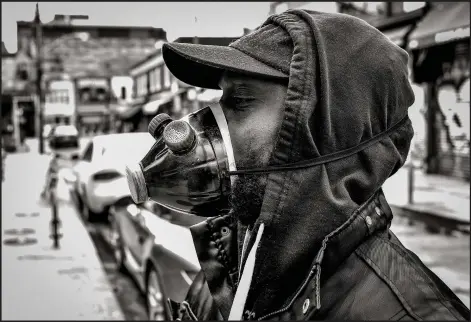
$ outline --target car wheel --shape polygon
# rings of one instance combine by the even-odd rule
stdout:
[[[82,208],[83,210],[83,214],[87,222],[93,223],[94,222],[97,220],[98,214],[94,212],[84,203]]]
[[[154,321],[161,321],[166,320],[165,308],[164,303],[164,298],[159,277],[159,276],[155,268],[151,267],[148,274],[146,290],[146,300],[149,320]]]
[[[114,221],[112,221],[111,228],[111,245],[113,249],[113,255],[116,262],[118,266],[118,270],[121,272],[125,272],[125,256],[123,243],[122,239],[117,223]]]
[[[75,191],[74,194],[75,199],[77,204],[78,209],[80,212],[84,212],[83,211],[84,204],[82,199],[79,193],[77,192],[79,191]]]

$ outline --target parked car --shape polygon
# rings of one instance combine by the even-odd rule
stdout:
[[[5,161],[7,154],[7,153],[2,145],[1,149],[2,159],[2,181],[3,183],[5,176],[4,178],[5,168]]]
[[[16,152],[18,148],[17,145],[14,134],[13,125],[9,124],[5,126],[5,127],[2,131],[2,146],[5,150],[7,152],[12,153]]]
[[[55,150],[62,149],[79,148],[79,135],[78,131],[75,126],[71,125],[59,125],[52,128],[49,133],[48,138],[49,136],[49,145],[51,149]]]
[[[136,281],[145,296],[150,320],[170,320],[171,316],[167,304],[167,298],[177,301],[183,301],[190,285],[200,268],[189,227],[204,220],[204,218],[175,212],[169,210],[152,201],[147,202],[141,205],[136,205],[129,196],[121,199],[110,208],[111,231],[107,239],[112,246],[115,259],[121,270],[127,270]]]
[[[130,192],[125,175],[125,166],[129,163],[136,162],[141,159],[155,142],[154,138],[146,132],[140,133],[128,133],[101,135],[92,138],[88,143],[73,168],[76,179],[74,189],[78,198],[79,205],[86,219],[90,221],[97,219],[106,219],[108,214],[109,207],[122,197],[130,196]]]

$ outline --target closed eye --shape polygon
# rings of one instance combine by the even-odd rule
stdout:
[[[229,95],[225,97],[224,96],[221,98],[220,103],[230,108],[237,109],[246,109],[252,106],[256,99],[255,97],[246,95]]]

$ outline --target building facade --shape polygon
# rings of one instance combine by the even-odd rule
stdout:
[[[106,133],[110,128],[114,111],[113,107],[120,103],[122,94],[129,100],[132,86],[132,80],[127,73],[129,67],[141,60],[155,49],[155,42],[166,39],[166,33],[163,29],[147,27],[126,27],[78,25],[71,23],[70,16],[56,15],[53,21],[41,24],[42,34],[42,63],[44,91],[46,95],[44,109],[53,108],[45,113],[49,115],[56,113],[60,116],[67,118],[67,122],[75,124],[82,131],[88,132],[98,130]],[[36,75],[35,61],[37,56],[36,49],[36,41],[33,22],[27,21],[17,21],[18,53],[23,53],[26,61],[17,62],[17,70],[27,69],[29,75],[27,82],[34,84]],[[75,93],[70,95],[70,100],[66,108],[68,112],[70,106],[74,106],[74,113],[68,113],[66,117],[63,111],[59,111],[57,103],[49,102],[64,91],[46,87],[56,82],[58,78],[69,81],[73,83]],[[30,87],[35,95],[35,85]],[[117,88],[120,82],[124,85]]]
[[[130,69],[130,74],[133,78],[134,89],[133,92],[133,101],[130,107],[120,113],[120,131],[126,132],[131,131],[147,131],[148,124],[157,114],[166,113],[175,119],[178,119],[187,114],[195,111],[201,108],[206,104],[218,100],[221,93],[216,93],[222,91],[208,91],[185,84],[174,77],[166,66],[162,56],[161,47],[145,59],[138,63]],[[215,45],[226,46],[238,38],[214,37],[182,37],[175,40],[175,42],[184,43],[197,43],[205,45]]]
[[[464,179],[469,181],[470,175],[470,147],[470,102],[469,98],[470,38],[470,6],[468,2],[430,2],[428,6],[428,11],[417,25],[408,38],[407,48],[413,59],[412,63],[413,81],[423,89],[426,142],[424,152],[424,165],[428,173],[445,175]]]
[[[34,95],[30,95],[34,90],[29,80],[31,63],[27,53],[19,51],[16,53],[9,53],[6,49],[2,42],[2,62],[1,121],[2,135],[4,146],[10,151],[16,151],[27,137],[34,137],[36,133],[36,118],[35,107],[36,103]]]
[[[410,55],[411,82],[416,98],[414,105],[409,108],[409,113],[415,132],[411,147],[409,158],[416,164],[421,164],[427,173],[444,175],[469,180],[470,176],[469,163],[470,138],[469,65],[469,40],[470,10],[468,2],[339,2],[330,4],[311,2],[273,2],[270,7],[270,14],[280,13],[288,9],[300,8],[349,14],[365,20],[381,31],[399,46],[408,51]]]

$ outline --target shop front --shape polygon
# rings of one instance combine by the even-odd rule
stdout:
[[[470,41],[469,37],[470,19],[470,7],[468,2],[436,2],[431,4],[430,10],[409,36],[408,47],[412,54],[413,62],[413,82],[421,85],[424,91],[425,121],[426,131],[425,158],[424,163],[427,173],[439,174],[469,180],[470,176],[469,161],[469,146],[470,138],[469,121],[470,113],[469,90],[469,56]]]
[[[75,86],[77,95],[76,116],[78,131],[84,135],[98,133],[105,133],[109,132],[110,124],[109,119],[111,114],[110,111],[111,102],[109,82],[106,77],[94,76],[87,76],[75,79]]]
[[[143,117],[142,108],[142,103],[136,101],[133,105],[127,106],[123,106],[116,110],[116,132],[123,133],[134,132],[138,130],[139,124]]]
[[[158,94],[151,95],[147,101],[142,108],[143,117],[142,117],[139,125],[139,129],[143,131],[147,131],[148,125],[153,118],[158,114],[163,113],[170,115],[173,119],[178,119],[184,115],[180,112],[185,109],[181,107],[184,102],[182,100],[182,95],[186,93],[184,88],[176,88],[176,89],[159,92]]]
[[[108,119],[107,118],[107,113],[101,112],[93,113],[82,114],[78,116],[78,121],[80,125],[79,132],[81,136],[92,136],[107,133],[107,129],[104,120]]]

